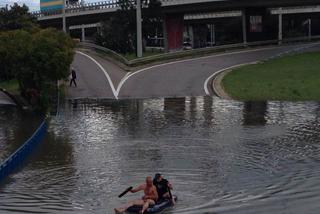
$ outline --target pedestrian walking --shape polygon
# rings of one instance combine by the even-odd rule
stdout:
[[[70,86],[71,88],[72,84],[73,82],[76,88],[77,87],[76,78],[77,78],[76,74],[76,70],[75,72],[74,68],[71,69],[71,75]]]

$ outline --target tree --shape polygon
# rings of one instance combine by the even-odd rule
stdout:
[[[10,6],[10,10],[8,7],[0,8],[0,31],[6,31],[10,30],[23,29],[28,31],[33,30],[36,26],[37,28],[36,19],[33,15],[29,13],[29,9],[26,5],[20,6],[16,3],[14,3],[14,5]]]
[[[61,31],[54,29],[39,29],[35,23],[35,20],[29,12],[27,7],[14,4],[10,9],[4,8],[0,9],[0,80],[8,80],[14,78],[18,80],[19,86],[21,93],[24,97],[29,98],[28,92],[32,91],[33,95],[37,94],[37,108],[43,110],[47,110],[49,104],[48,99],[51,93],[54,92],[54,86],[58,80],[67,78],[69,74],[69,68],[72,62],[74,54],[74,43],[70,36]]]
[[[29,98],[28,91],[32,90],[37,92],[39,94],[38,101],[39,107],[44,110],[48,107],[48,98],[53,91],[53,87],[57,80],[67,78],[69,74],[69,68],[73,60],[74,52],[74,42],[68,35],[61,31],[54,29],[44,29],[35,33],[31,33],[24,30],[19,30],[4,32],[0,33],[0,64],[7,77],[17,79],[21,93],[24,97]]]
[[[121,9],[117,10],[114,16],[109,19],[102,22],[101,35],[97,35],[97,43],[108,48],[120,53],[124,54],[129,52],[133,52],[134,48],[135,34],[136,36],[135,25],[136,27],[135,19],[136,21],[135,14],[135,6],[132,1],[128,0],[119,0],[119,2]]]
[[[49,28],[40,31],[33,35],[32,41],[34,45],[32,46],[31,55],[31,59],[28,64],[33,69],[34,73],[38,73],[38,86],[40,86],[43,80],[56,81],[62,79],[67,78],[69,74],[69,67],[73,60],[74,50],[74,43],[72,39],[66,34],[53,28]]]
[[[162,21],[163,17],[162,10],[161,4],[162,5],[161,1],[157,0],[150,0],[149,2],[148,0],[148,5],[146,9],[143,12],[143,19],[144,35],[146,36],[151,33],[153,33],[153,31],[156,27],[161,28],[162,28]]]
[[[117,10],[114,16],[107,20],[102,22],[101,35],[97,35],[96,42],[100,45],[104,46],[117,52],[125,54],[125,53],[132,52],[136,49],[136,19],[135,2],[128,0],[119,0],[119,4],[121,9]],[[161,2],[158,0],[152,0],[150,1],[145,1],[149,3],[148,4],[147,8],[143,10],[143,31],[145,38],[156,26],[160,25],[159,30],[162,28],[161,21],[162,16],[161,9]]]
[[[15,77],[18,70],[25,69],[22,64],[29,59],[25,58],[30,55],[31,42],[32,38],[31,34],[25,31],[21,30],[17,30],[15,31],[9,31],[0,33],[0,80],[9,80]]]

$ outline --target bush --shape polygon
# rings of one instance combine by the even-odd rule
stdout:
[[[21,94],[29,100],[34,99],[38,100],[33,102],[33,104],[40,105],[44,109],[48,106],[47,101],[52,91],[52,87],[58,80],[67,78],[69,74],[69,68],[72,62],[74,54],[74,41],[66,34],[60,31],[53,29],[43,29],[45,30],[40,30],[35,33],[31,33],[24,30],[17,30],[0,33],[0,54],[1,74],[5,79],[17,78],[19,85]]]

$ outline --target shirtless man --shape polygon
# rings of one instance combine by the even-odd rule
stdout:
[[[155,204],[158,199],[158,195],[156,187],[153,185],[153,181],[151,177],[149,175],[146,179],[146,183],[142,184],[139,186],[129,191],[132,193],[135,193],[143,190],[144,192],[144,196],[140,199],[129,202],[123,206],[119,208],[115,208],[114,210],[116,214],[122,214],[130,207],[134,205],[142,205],[143,207],[141,211],[140,210],[140,214],[143,214],[147,208],[151,205]]]

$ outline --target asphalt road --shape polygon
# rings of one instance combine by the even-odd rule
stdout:
[[[1,91],[0,92],[0,105],[16,105],[13,100],[4,93]]]
[[[68,96],[72,99],[77,98],[108,98],[115,99],[138,98],[173,97],[195,96],[210,95],[210,90],[207,84],[214,73],[227,68],[241,64],[264,60],[286,54],[291,54],[297,52],[302,52],[320,50],[320,43],[314,43],[312,44],[305,44],[267,47],[263,48],[221,53],[209,56],[167,63],[150,67],[130,73],[126,73],[112,63],[99,57],[93,53],[85,53],[77,52],[73,64],[77,71],[78,75],[78,88],[69,88]]]
[[[67,96],[70,99],[81,99],[85,98],[96,99],[100,99],[109,98],[114,99],[113,84],[117,84],[126,73],[112,63],[98,57],[93,53],[89,54],[85,52],[76,52],[72,66],[75,70],[77,75],[76,83],[77,81],[77,88],[73,85],[68,87]],[[107,75],[110,75],[110,80],[112,83],[109,82]]]

